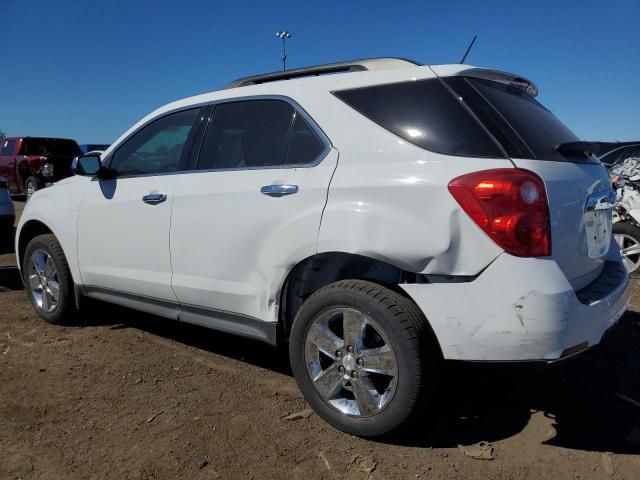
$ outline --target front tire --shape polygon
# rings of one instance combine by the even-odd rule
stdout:
[[[344,280],[329,285],[317,291],[302,305],[293,323],[290,341],[290,354],[292,370],[305,398],[320,417],[339,430],[362,437],[374,437],[387,434],[407,424],[419,411],[424,411],[436,387],[441,357],[438,345],[425,317],[413,302],[396,292],[371,282],[356,280]]]
[[[628,222],[618,222],[613,224],[613,236],[619,246],[623,262],[630,276],[637,278],[640,274],[640,228]]]
[[[32,304],[37,313],[46,321],[53,324],[58,324],[70,320],[77,312],[74,293],[74,284],[65,255],[59,243],[53,234],[45,234],[33,238],[27,246],[22,263],[22,271],[25,288]]]

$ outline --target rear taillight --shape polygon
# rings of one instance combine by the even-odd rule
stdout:
[[[489,236],[495,242],[507,252],[516,256],[529,257],[549,256],[551,252],[551,244],[548,205],[544,185],[541,179],[530,171],[518,169],[492,169],[464,175],[451,181],[448,188],[452,195],[464,210]]]

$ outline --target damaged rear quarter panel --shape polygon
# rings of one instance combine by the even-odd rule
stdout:
[[[318,239],[318,252],[343,252],[362,255],[381,260],[408,271],[429,274],[456,275],[476,275],[494,260],[502,251],[462,210],[446,187],[453,178],[475,171],[496,168],[509,168],[513,165],[506,159],[483,159],[449,156],[432,153],[402,140],[344,105],[344,111],[331,113],[343,116],[351,126],[349,132],[330,132],[340,153],[340,161],[331,183]],[[370,132],[372,128],[379,129],[379,133],[364,140],[357,134],[360,130]]]

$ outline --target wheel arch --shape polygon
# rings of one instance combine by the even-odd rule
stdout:
[[[316,291],[325,286],[340,280],[364,280],[374,282],[398,293],[415,303],[413,299],[398,285],[402,283],[418,283],[424,280],[422,275],[404,270],[399,267],[372,257],[336,251],[320,253],[306,258],[293,267],[285,279],[280,294],[280,305],[278,321],[278,341],[288,340],[294,318],[305,300]]]
[[[60,241],[60,237],[47,225],[42,221],[35,219],[31,219],[24,223],[18,232],[18,236],[16,242],[16,248],[18,267],[21,272],[24,262],[24,256],[29,242],[39,235],[50,234],[54,235],[60,244],[60,246],[66,258],[69,259],[64,246]],[[82,293],[77,281],[74,280],[74,294],[77,308],[79,306]],[[20,277],[23,281],[23,276],[21,273]]]
[[[32,239],[40,235],[47,234],[55,234],[46,224],[38,220],[33,219],[26,222],[19,231],[16,246],[18,265],[21,269],[24,262],[24,256],[27,246]]]

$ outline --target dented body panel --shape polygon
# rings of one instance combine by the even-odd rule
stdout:
[[[429,320],[439,340],[445,359],[483,361],[512,361],[557,360],[569,349],[578,345],[592,346],[598,343],[605,331],[619,319],[626,309],[628,298],[626,269],[621,264],[618,246],[612,241],[607,260],[611,267],[602,271],[598,293],[576,292],[554,259],[520,258],[503,253],[475,280],[464,283],[443,283],[400,285],[410,297],[418,304]]]

